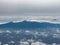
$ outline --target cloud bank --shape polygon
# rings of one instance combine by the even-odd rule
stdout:
[[[27,15],[40,15],[38,16],[44,15],[42,16],[46,15],[50,16],[48,15],[60,15],[60,0],[0,0],[0,16],[13,16],[11,15],[15,16],[19,16],[24,15],[22,16]]]

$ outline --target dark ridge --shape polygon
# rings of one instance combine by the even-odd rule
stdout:
[[[0,29],[5,28],[6,28],[9,29],[7,28],[12,29],[30,29],[43,28],[60,28],[60,24],[56,24],[45,22],[37,22],[25,21],[21,21],[23,22],[13,23],[15,22],[10,22],[5,24],[1,24],[0,27]]]

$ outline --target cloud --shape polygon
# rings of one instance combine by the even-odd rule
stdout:
[[[10,15],[13,16],[11,15],[16,16],[19,15],[17,16],[26,15],[60,15],[60,0],[0,0],[0,17],[2,15],[3,16],[7,16],[5,15],[10,16]]]
[[[24,20],[37,22],[47,22],[56,24],[60,24],[60,16],[0,16],[0,24],[2,24],[6,23],[11,22],[11,21],[15,23],[18,22],[24,21]]]

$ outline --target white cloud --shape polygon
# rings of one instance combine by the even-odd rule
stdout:
[[[47,44],[40,42],[36,41],[38,42],[32,43],[32,45],[47,45]]]
[[[9,45],[7,44],[2,44],[5,45]]]
[[[37,22],[47,22],[51,23],[60,24],[60,16],[0,16],[0,24],[7,23],[12,21],[14,23],[24,21],[24,20]],[[54,21],[53,22],[53,20],[54,20]]]

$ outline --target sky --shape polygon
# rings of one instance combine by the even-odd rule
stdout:
[[[45,15],[50,16],[50,15],[53,16],[58,16],[56,15],[60,16],[60,0],[0,0],[0,16],[31,16],[29,15],[34,16],[47,16]]]

